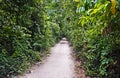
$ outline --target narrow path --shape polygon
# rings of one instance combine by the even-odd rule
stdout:
[[[57,46],[55,46],[51,49],[51,53],[50,55],[45,62],[33,70],[30,74],[26,74],[22,77],[19,78],[74,78],[74,62],[71,55],[71,50],[69,46],[67,41],[62,41],[59,43],[55,45]]]

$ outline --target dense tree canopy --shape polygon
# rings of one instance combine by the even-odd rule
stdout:
[[[119,78],[120,76],[120,59],[119,61],[120,53],[120,6],[120,0],[0,0],[0,73],[0,77],[11,77],[15,75],[20,74],[28,67],[33,63],[34,63],[41,60],[42,56],[48,53],[50,47],[56,43],[59,39],[66,36],[71,43],[75,51],[76,56],[78,60],[84,60],[83,64],[86,70],[87,74],[91,76],[91,77],[108,78]]]

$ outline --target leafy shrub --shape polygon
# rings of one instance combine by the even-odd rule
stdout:
[[[117,29],[120,29],[120,23],[117,21],[120,21],[118,17],[120,16],[119,11],[119,0],[106,0],[108,1],[100,0],[91,1],[89,0],[81,1],[75,0],[75,1],[78,5],[75,7],[74,5],[73,7],[77,9],[77,13],[75,13],[73,19],[77,21],[73,22],[72,20],[69,24],[70,24],[72,29],[69,31],[68,35],[71,42],[76,52],[76,55],[78,59],[82,59],[84,60],[83,64],[86,69],[88,75],[92,76],[90,77],[111,78],[119,78],[120,76],[120,75],[118,75],[120,72],[116,69],[119,69],[119,65],[120,65],[118,57],[120,56],[119,49],[120,45],[120,35],[117,33],[120,33],[120,31]],[[74,24],[72,27],[71,23],[75,23]]]
[[[43,0],[15,0],[17,1],[9,0],[0,0],[0,73],[0,77],[4,78],[8,77],[12,77],[12,75],[15,75],[20,74],[34,63],[40,61],[41,61],[41,56],[39,55],[46,54],[50,47],[55,44],[56,41],[58,41],[58,37],[60,29],[58,24],[57,23],[50,20],[48,21],[46,16],[50,16],[46,13],[45,12]]]

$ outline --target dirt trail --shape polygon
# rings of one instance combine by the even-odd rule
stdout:
[[[51,53],[50,55],[44,63],[37,67],[33,70],[32,71],[31,73],[27,74],[26,74],[23,76],[18,78],[74,78],[74,62],[71,55],[71,50],[69,46],[67,41],[62,41],[59,43],[55,45],[57,46],[55,46],[51,49]]]

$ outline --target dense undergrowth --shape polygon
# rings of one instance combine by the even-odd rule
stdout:
[[[74,20],[77,20],[74,22],[72,21],[70,21],[74,23],[74,25],[71,25],[72,31],[71,29],[68,35],[73,45],[74,49],[76,52],[76,56],[78,59],[82,59],[84,61],[83,64],[86,70],[87,74],[91,76],[93,78],[93,77],[104,78],[119,78],[120,76],[120,70],[119,72],[120,66],[120,58],[119,60],[120,54],[120,18],[119,20],[120,14],[120,7],[119,9],[120,4],[120,0],[105,0],[107,1],[101,0],[75,0],[74,2],[77,4],[76,9],[76,13],[73,12],[74,16]],[[77,24],[76,22],[77,21]]]
[[[120,59],[119,61],[120,53],[120,6],[120,0],[0,0],[0,77],[6,77],[19,74],[23,72],[28,67],[33,63],[41,60],[41,56],[40,55],[46,54],[50,47],[62,37],[67,37],[73,46],[76,56],[78,60],[82,59],[84,62],[83,61],[83,66],[85,67],[87,74],[92,77],[91,78],[95,77],[100,78],[119,78],[120,76]]]
[[[119,61],[120,53],[120,11],[120,0],[64,0],[66,1],[57,0],[57,2],[55,3],[59,4],[60,7],[59,7],[58,11],[61,10],[62,18],[63,21],[61,21],[63,25],[62,24],[61,30],[62,28],[64,36],[66,36],[72,44],[75,51],[76,56],[78,60],[83,60],[83,66],[85,67],[87,76],[88,75],[92,77],[91,78],[95,77],[100,78],[119,78],[120,76],[120,70],[119,72],[120,66],[120,59]]]
[[[50,21],[49,14],[45,12],[48,10],[43,7],[45,6],[44,2],[41,0],[0,0],[0,78],[11,78],[15,75],[21,74],[25,70],[32,64],[36,62],[41,61],[41,56],[42,56],[47,53],[48,53],[49,48],[58,40],[60,29],[58,24],[51,20]]]

